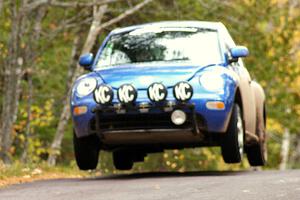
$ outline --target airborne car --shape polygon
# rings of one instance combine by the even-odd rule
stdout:
[[[106,38],[95,57],[90,53],[82,55],[79,61],[80,65],[91,72],[78,78],[73,87],[71,99],[71,109],[74,127],[74,147],[76,160],[80,169],[85,170],[96,168],[100,150],[111,151],[116,169],[125,170],[131,169],[134,162],[143,161],[145,156],[150,153],[161,152],[167,149],[177,149],[195,147],[220,146],[223,158],[226,163],[239,163],[244,153],[247,154],[249,162],[252,166],[259,166],[264,165],[266,158],[266,136],[265,129],[266,119],[264,91],[258,83],[252,80],[241,58],[247,56],[249,52],[246,47],[236,45],[224,25],[218,22],[182,21],[170,21],[153,23],[127,27],[114,30]]]

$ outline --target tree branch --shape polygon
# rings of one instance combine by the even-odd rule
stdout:
[[[76,2],[63,2],[55,0],[37,0],[27,5],[25,9],[25,12],[29,12],[41,6],[46,5],[58,7],[65,8],[73,8],[84,7],[88,7],[99,6],[116,2],[121,0],[100,0],[93,2],[87,2],[87,3],[75,1]]]
[[[104,23],[96,29],[97,34],[98,33],[102,30],[114,24],[119,22],[125,18],[133,14],[140,9],[146,5],[152,2],[154,0],[144,0],[144,1],[136,5],[130,9],[126,11],[118,16],[110,20],[109,21]]]
[[[98,1],[100,0],[93,2],[84,3],[82,2],[63,2],[52,0],[49,4],[52,6],[62,7],[66,8],[67,7],[74,7],[72,8],[81,7],[87,7],[100,6],[106,4],[115,3],[113,2],[121,1],[119,0],[104,0]]]
[[[95,10],[94,17],[91,25],[90,28],[86,41],[82,49],[82,54],[85,53],[90,52],[92,48],[95,43],[97,36],[99,32],[97,32],[97,28],[101,26],[100,25],[102,21],[104,15],[107,9],[107,5],[102,5],[104,6],[100,6],[98,10]]]

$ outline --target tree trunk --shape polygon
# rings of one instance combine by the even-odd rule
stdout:
[[[10,37],[8,47],[9,52],[6,59],[6,63],[4,67],[3,100],[1,118],[2,119],[0,133],[0,158],[4,163],[9,164],[11,159],[10,158],[10,148],[12,143],[12,139],[13,125],[15,123],[17,116],[19,100],[20,92],[20,85],[22,73],[23,63],[23,58],[20,52],[20,39],[23,32],[22,28],[23,28],[22,22],[23,20],[18,14],[18,6],[16,2],[10,3],[11,15],[12,15],[11,22],[12,23]]]
[[[80,35],[78,34],[74,39],[72,51],[72,54],[69,66],[67,82],[66,89],[66,95],[64,96],[63,103],[63,109],[62,109],[58,125],[56,131],[55,136],[51,145],[51,147],[49,153],[48,161],[48,165],[53,166],[56,164],[56,159],[60,152],[61,145],[67,123],[69,120],[70,116],[70,112],[69,99],[72,82],[80,52]]]
[[[107,5],[104,5],[98,8],[94,8],[94,14],[92,24],[91,24],[89,32],[87,38],[81,51],[81,54],[87,53],[91,51],[91,50],[95,44],[95,42],[99,33],[95,30],[101,25],[102,21],[102,19],[107,9]]]
[[[31,112],[33,93],[33,84],[32,79],[33,73],[35,70],[32,64],[37,56],[38,47],[41,36],[42,28],[42,22],[44,18],[46,15],[47,8],[45,7],[40,7],[36,12],[34,17],[33,32],[33,33],[28,36],[30,38],[28,38],[30,45],[26,45],[26,53],[24,56],[26,61],[25,65],[28,66],[25,73],[27,78],[28,91],[27,106],[27,115],[25,132],[25,136],[24,149],[21,156],[21,160],[23,163],[27,163],[28,159],[28,151],[31,135],[30,128],[31,130]],[[31,32],[31,29],[28,30]]]
[[[3,0],[0,0],[0,14],[1,16],[3,5]]]
[[[103,5],[98,9],[94,15],[93,21],[90,28],[87,38],[83,46],[82,50],[78,49],[79,45],[74,43],[73,50],[72,57],[68,74],[67,84],[66,91],[67,91],[63,101],[63,107],[53,142],[52,142],[49,154],[48,161],[47,161],[49,166],[55,166],[57,157],[60,153],[61,145],[63,138],[65,130],[66,125],[70,118],[70,112],[69,99],[71,91],[71,87],[80,72],[79,71],[79,67],[77,63],[80,53],[89,52],[92,48],[96,39],[97,35],[94,34],[95,29],[100,25],[104,14],[107,8],[107,5]],[[75,40],[79,40],[79,36],[78,38]]]
[[[291,155],[290,160],[291,166],[296,168],[300,166],[300,135],[298,134],[296,135],[292,138],[292,141],[295,141],[295,148]]]
[[[26,163],[27,163],[28,159],[28,153],[29,145],[31,134],[30,130],[31,128],[31,110],[32,104],[33,88],[31,72],[27,72],[28,80],[28,88],[27,111],[26,110],[27,114],[26,125],[25,132],[25,136],[24,149],[21,156],[21,162]]]
[[[287,169],[288,159],[290,143],[290,133],[288,128],[285,128],[282,142],[280,157],[281,157],[281,160],[279,168],[281,170],[285,170]]]
[[[12,141],[13,126],[17,118],[20,94],[21,92],[21,80],[23,73],[24,66],[32,65],[34,61],[34,51],[38,44],[38,41],[41,31],[36,29],[41,28],[41,21],[46,11],[41,7],[34,11],[30,11],[27,9],[28,1],[26,0],[21,1],[11,1],[6,4],[10,6],[11,20],[11,27],[10,38],[8,44],[8,55],[5,60],[4,71],[3,96],[0,130],[0,157],[4,163],[10,163],[10,149]],[[33,34],[31,29],[32,25],[31,18],[34,14],[38,17],[35,19]],[[29,40],[30,45],[22,45],[28,43]],[[23,42],[27,39],[27,43]]]

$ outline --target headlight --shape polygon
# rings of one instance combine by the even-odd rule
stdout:
[[[97,84],[97,80],[94,78],[85,78],[81,80],[80,81],[77,86],[76,89],[76,95],[79,97],[83,97],[88,95],[96,88]]]
[[[207,90],[210,91],[218,92],[223,90],[224,86],[224,81],[222,77],[221,78],[221,74],[213,72],[206,72],[201,75],[199,80],[202,87]]]

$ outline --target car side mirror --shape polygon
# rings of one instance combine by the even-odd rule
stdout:
[[[85,70],[89,70],[90,72],[94,59],[94,57],[92,53],[87,53],[82,55],[81,55],[79,59],[79,65],[83,67]]]
[[[249,55],[249,51],[247,47],[243,46],[237,46],[230,49],[231,58],[232,57],[233,59],[237,59],[241,57],[247,57]]]

